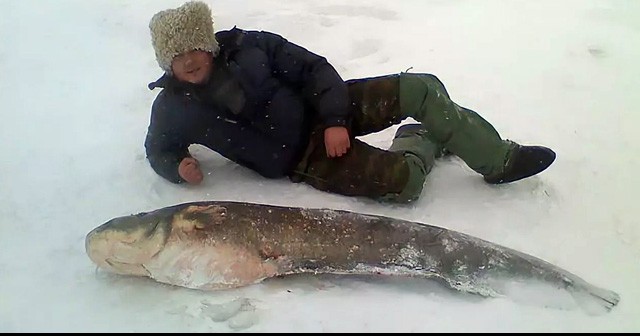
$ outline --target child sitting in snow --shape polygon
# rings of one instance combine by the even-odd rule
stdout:
[[[149,26],[156,58],[165,75],[149,85],[149,89],[162,88],[153,104],[145,147],[151,167],[161,176],[174,183],[199,184],[203,178],[198,162],[187,149],[192,144],[201,144],[229,159],[268,178],[288,177],[292,182],[304,182],[320,190],[351,196],[362,196],[384,201],[406,203],[417,199],[436,158],[449,154],[456,155],[489,183],[496,184],[516,181],[540,173],[555,161],[555,152],[543,146],[525,146],[502,138],[492,125],[475,112],[452,102],[441,80],[430,74],[400,73],[344,81],[325,58],[270,32],[247,31],[236,28],[215,33],[210,8],[203,2],[191,1],[177,8],[162,11],[153,16]],[[410,117],[420,123],[399,126],[389,150],[383,150],[369,145],[355,137],[379,131],[399,123]]]

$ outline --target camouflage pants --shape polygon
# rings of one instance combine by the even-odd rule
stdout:
[[[313,134],[305,157],[294,174],[294,180],[300,180],[320,190],[351,196],[363,196],[376,199],[390,193],[400,193],[407,185],[409,174],[409,166],[401,153],[384,150],[372,146],[354,137],[380,131],[404,120],[400,113],[398,76],[391,75],[379,78],[347,80],[351,104],[352,114],[351,127],[352,137],[350,150],[344,155],[338,158],[327,158],[322,131],[317,131]]]
[[[295,170],[291,178],[295,182],[304,182],[320,190],[350,196],[363,196],[378,200],[403,203],[413,201],[420,195],[425,179],[433,164],[434,152],[428,157],[422,156],[419,160],[403,151],[383,150],[354,138],[380,131],[411,117],[424,124],[426,137],[420,146],[443,146],[460,157],[475,170],[482,174],[490,173],[503,166],[509,146],[488,123],[473,111],[460,107],[450,100],[443,84],[434,76],[426,74],[394,74],[384,76],[347,80],[352,112],[351,129],[352,133],[351,149],[340,158],[327,158],[322,131],[314,132],[305,156]]]

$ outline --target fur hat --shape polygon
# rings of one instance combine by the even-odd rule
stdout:
[[[175,9],[169,9],[156,13],[152,18],[149,24],[153,46],[158,64],[166,72],[171,74],[171,64],[174,57],[185,52],[196,50],[201,50],[211,52],[214,56],[218,53],[219,49],[218,43],[215,37],[212,15],[209,7],[204,2],[198,1],[190,1]]]

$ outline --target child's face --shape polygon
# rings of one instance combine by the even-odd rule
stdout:
[[[174,75],[178,80],[195,84],[204,84],[208,81],[212,68],[212,55],[208,52],[199,50],[196,50],[181,54],[175,57],[172,62],[172,71]]]

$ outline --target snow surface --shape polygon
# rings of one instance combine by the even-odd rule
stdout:
[[[183,3],[169,0],[70,1],[2,0],[0,27],[0,217],[0,332],[226,332],[436,332],[510,332],[640,332],[640,236],[638,196],[640,101],[640,1],[405,0],[401,1],[361,0],[340,1],[208,0],[213,10],[217,29],[240,28],[272,31],[327,57],[345,79],[411,70],[437,74],[455,101],[482,114],[507,138],[524,143],[549,145],[559,156],[552,167],[540,175],[511,185],[489,186],[457,158],[441,159],[429,176],[421,200],[410,206],[396,206],[323,193],[303,184],[264,179],[202,147],[191,148],[205,169],[205,183],[195,188],[169,184],[153,172],[146,161],[143,145],[151,104],[158,91],[149,91],[146,85],[161,75],[150,44],[148,21],[154,13]],[[211,293],[163,285],[152,280],[118,276],[97,271],[84,252],[85,233],[114,217],[195,200],[231,200],[291,206],[336,208],[424,222],[463,232],[540,257],[621,295],[621,302],[611,313],[594,317],[574,309],[545,308],[545,298],[535,291],[518,298],[482,299],[452,291],[435,282],[390,278],[350,276],[297,276],[269,281],[240,289]],[[389,146],[395,127],[363,138],[382,149]]]

